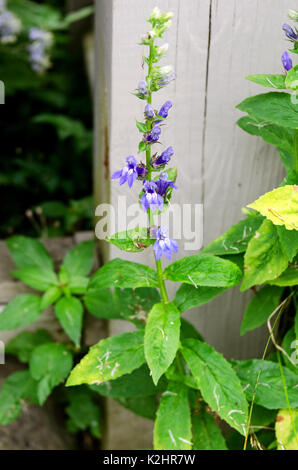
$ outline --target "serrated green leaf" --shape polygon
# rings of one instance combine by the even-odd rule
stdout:
[[[152,380],[148,366],[144,363],[141,367],[128,374],[122,376],[117,379],[97,385],[89,385],[96,392],[104,396],[115,398],[137,398],[144,396],[156,395],[165,391],[167,384],[166,378],[161,378],[157,386],[155,386]]]
[[[58,279],[56,275],[53,271],[37,267],[27,267],[17,270],[13,270],[12,273],[15,277],[31,287],[36,290],[45,291],[51,287],[58,284]]]
[[[226,232],[219,237],[214,240],[207,246],[202,250],[202,253],[216,255],[226,255],[228,254],[235,255],[242,252],[245,252],[247,247],[248,243],[262,223],[263,219],[262,217],[251,216],[244,220],[242,220],[233,226]]]
[[[90,272],[93,265],[94,259],[94,253],[95,243],[92,239],[92,241],[84,241],[73,247],[66,255],[63,261],[63,265],[67,272],[70,278],[77,276],[87,276]]]
[[[5,242],[11,254],[15,264],[20,268],[36,267],[44,269],[53,270],[53,261],[49,254],[42,243],[38,240],[23,236],[13,236]]]
[[[228,288],[222,287],[206,287],[200,286],[196,287],[188,284],[182,284],[176,293],[174,300],[174,302],[181,313],[195,307],[198,307],[208,302],[226,290]]]
[[[66,333],[75,344],[76,346],[80,346],[81,333],[82,329],[83,317],[83,308],[82,304],[78,298],[72,297],[63,297],[55,304],[55,312],[58,320],[61,325]]]
[[[285,75],[279,74],[258,74],[254,75],[250,75],[245,78],[257,84],[267,87],[278,89],[283,89],[287,88],[285,84],[285,79],[286,79]]]
[[[275,429],[278,446],[278,450],[298,450],[298,409],[289,410],[287,409],[281,409],[278,414],[276,420]]]
[[[277,409],[287,407],[283,384],[279,364],[266,360],[252,359],[254,360],[240,361],[234,361],[234,369],[240,379],[248,400],[251,401],[252,399],[256,383],[258,382],[255,397],[255,403],[269,409]],[[291,408],[298,407],[297,380],[297,375],[284,366],[284,372],[288,395]],[[257,376],[261,370],[260,377]]]
[[[237,121],[237,123],[241,129],[250,134],[261,137],[264,141],[272,145],[276,146],[289,154],[293,153],[294,149],[294,134],[293,130],[268,122],[253,116],[244,116]]]
[[[30,375],[29,371],[19,371],[12,374],[6,379],[2,386],[0,393],[0,425],[7,425],[19,417],[21,413],[22,408],[25,403],[25,399],[29,399],[32,403],[36,401],[36,388],[37,384]]]
[[[284,226],[288,230],[298,230],[298,186],[292,185],[287,185],[275,189],[263,195],[256,201],[247,206],[256,210],[273,222],[275,225]]]
[[[294,159],[293,154],[287,151],[282,149],[283,148],[278,148],[278,149],[282,163],[284,166],[287,172],[288,173],[289,173],[294,170]]]
[[[145,329],[144,348],[146,360],[152,373],[152,378],[154,383],[157,384],[161,376],[168,368],[174,359],[179,345],[180,329],[180,313],[174,303],[172,302],[166,304],[161,303],[155,304],[149,314]]]
[[[62,294],[62,290],[58,287],[49,287],[51,288],[47,289],[42,298],[40,306],[41,310],[43,310],[53,304],[59,299]]]
[[[67,428],[71,433],[75,433],[79,431],[90,429],[91,435],[96,438],[100,438],[102,433],[102,418],[99,404],[95,402],[93,393],[88,387],[82,386],[77,387],[66,390],[66,396],[69,402],[68,406],[65,409],[68,416],[67,424]]]
[[[264,221],[249,243],[244,259],[245,264],[244,273],[244,278],[241,287],[241,291],[246,290],[254,285],[262,284],[267,281],[275,279],[288,267],[288,258],[282,249],[276,228],[269,220],[264,220]]]
[[[298,128],[298,115],[296,105],[292,101],[292,95],[284,92],[268,92],[270,93],[261,94],[250,97],[241,102],[237,107],[239,110],[247,113],[267,122],[274,123],[285,127],[294,129]]]
[[[38,346],[47,342],[51,341],[51,336],[47,331],[43,330],[38,330],[33,333],[26,331],[22,332],[12,339],[6,346],[5,351],[8,354],[16,355],[21,362],[28,362],[30,359],[32,351]]]
[[[203,404],[197,411],[192,414],[193,445],[193,450],[227,450],[227,446],[223,437],[220,429],[216,423],[215,418],[212,414],[207,411],[205,406]]]
[[[189,368],[195,379],[202,396],[209,406],[215,412],[231,426],[235,428],[240,434],[245,435],[248,415],[248,406],[239,380],[231,365],[225,360],[221,354],[216,351],[209,345],[200,341],[192,339],[189,339],[182,342],[182,354]]]
[[[91,277],[89,286],[92,288],[97,288],[114,287],[125,288],[148,287],[159,287],[156,272],[147,266],[141,264],[115,258],[102,267]]]
[[[243,335],[247,332],[259,327],[266,322],[270,315],[276,308],[279,304],[283,289],[279,287],[267,286],[262,287],[250,302],[244,314],[241,326],[241,335]]]
[[[53,388],[55,387],[66,378],[72,368],[73,362],[72,355],[64,345],[52,342],[48,342],[35,348],[31,355],[29,365],[30,373],[33,378],[38,381],[38,391],[37,391],[39,403],[41,406],[43,404]]]
[[[142,227],[137,227],[137,228],[129,230],[122,232],[118,232],[105,240],[113,244],[121,250],[129,252],[140,252],[154,243],[156,239],[151,239],[148,234],[148,228]]]
[[[13,299],[3,310],[0,314],[0,330],[11,330],[25,326],[30,324],[37,320],[41,313],[42,313],[40,308],[41,298],[35,295],[31,294],[20,294]]]
[[[130,289],[123,289],[115,288],[113,291],[108,288],[98,289],[89,289],[84,297],[84,302],[88,311],[96,317],[109,319],[116,318],[123,319],[130,321],[138,326],[143,326],[147,315],[155,303],[160,302],[160,296],[158,291],[154,288],[140,287],[142,288]]]
[[[290,262],[292,262],[294,257],[295,257],[298,252],[298,230],[288,230],[283,226],[278,226],[277,229],[278,234],[283,251],[286,253],[288,257]]]
[[[167,391],[163,393],[157,413],[154,430],[154,450],[190,450],[192,446],[191,419],[189,403],[188,402],[187,389],[183,384],[171,383]]]
[[[181,282],[198,286],[230,287],[231,286],[236,285],[240,282],[242,274],[239,268],[232,262],[213,256],[205,254],[188,256],[174,263],[173,263],[166,268],[164,272],[164,278],[176,282]]]
[[[146,142],[144,141],[140,141],[138,148],[138,153],[140,153],[146,150]]]
[[[88,353],[72,371],[67,382],[66,386],[79,385],[84,383],[91,384],[99,384],[107,381],[116,379],[121,376],[130,373],[141,366],[145,362],[143,341],[144,339],[144,332],[141,330],[131,333],[125,333],[102,340],[97,344],[90,348]]]

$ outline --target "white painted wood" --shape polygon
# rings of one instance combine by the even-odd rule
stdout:
[[[165,36],[171,47],[163,64],[173,64],[177,73],[177,80],[161,92],[154,94],[154,104],[157,108],[169,98],[174,104],[162,134],[162,142],[165,146],[172,145],[175,151],[173,162],[179,169],[178,183],[179,188],[172,201],[179,203],[204,203],[204,245],[242,218],[240,209],[268,190],[278,185],[284,174],[275,149],[242,131],[235,124],[240,114],[234,106],[249,95],[265,92],[262,88],[245,80],[245,75],[262,72],[282,73],[280,56],[287,47],[281,28],[289,5],[287,0],[158,0],[97,0],[97,9],[96,126],[94,177],[96,182],[96,202],[111,202],[117,211],[118,197],[125,194],[129,203],[135,203],[138,192],[137,184],[133,190],[108,182],[104,163],[109,157],[109,174],[122,167],[126,155],[136,154],[139,135],[133,119],[142,119],[144,103],[130,94],[145,75],[141,65],[141,55],[146,49],[136,45],[148,26],[145,20],[157,3],[162,11],[174,11],[173,26]],[[261,329],[241,338],[239,334],[241,320],[251,293],[240,294],[238,288],[234,288],[208,304],[187,314],[209,342],[228,357],[245,358],[261,354],[267,338],[266,330]],[[153,265],[152,252],[128,256],[114,247],[101,246],[103,259],[120,257]],[[116,334],[130,327],[123,322],[112,321],[110,325],[110,334]],[[179,258],[194,253],[184,251],[180,242]],[[110,435],[118,422],[114,415]],[[175,293],[171,283],[170,294]],[[117,438],[112,445],[117,446]]]

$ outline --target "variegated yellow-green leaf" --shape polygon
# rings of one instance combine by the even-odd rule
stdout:
[[[277,440],[278,450],[298,450],[298,409],[283,409],[279,411],[276,420],[275,428],[276,436]]]
[[[241,287],[241,291],[246,290],[254,285],[259,285],[264,283],[264,282],[278,278],[283,271],[285,271],[288,265],[288,257],[284,252],[281,245],[276,228],[270,220],[265,219],[263,223],[249,243],[244,259],[244,279]]]
[[[277,188],[272,191],[265,194],[254,202],[247,206],[256,210],[273,222],[276,225],[283,225],[289,230],[298,230],[298,185],[287,185],[282,187]]]

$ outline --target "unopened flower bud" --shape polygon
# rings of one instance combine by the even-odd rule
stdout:
[[[288,10],[287,15],[291,20],[298,21],[298,11],[292,10],[290,10],[292,9]]]
[[[286,23],[284,23],[282,27],[282,28],[286,35],[288,39],[293,40],[291,41],[296,41],[298,40],[298,36],[290,25]]]
[[[155,7],[152,12],[149,18],[149,20],[155,20],[155,21],[160,19],[161,15],[161,11],[160,11],[159,7]]]
[[[157,48],[157,55],[160,56],[164,55],[168,50],[169,46],[168,43],[165,43],[165,44]]]

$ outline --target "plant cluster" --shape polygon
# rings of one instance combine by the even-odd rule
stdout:
[[[173,147],[168,147],[159,155],[152,152],[173,103],[169,101],[155,108],[152,95],[176,78],[172,68],[156,65],[167,50],[167,46],[156,46],[156,39],[161,38],[170,25],[172,15],[155,8],[149,19],[152,28],[141,40],[149,49],[149,55],[143,58],[149,69],[146,78],[139,83],[135,95],[145,102],[144,121],[135,123],[142,136],[138,151],[146,154],[146,163],[138,162],[133,155],[127,157],[125,166],[111,177],[130,187],[138,181],[142,184],[139,200],[141,206],[148,215],[148,226],[113,235],[107,240],[126,252],[137,252],[153,248],[156,269],[137,263],[116,258],[106,264],[86,280],[87,269],[77,273],[77,262],[73,254],[65,260],[57,281],[54,273],[41,302],[54,290],[60,289],[60,297],[55,307],[58,319],[69,336],[78,347],[78,327],[75,333],[68,322],[79,314],[74,307],[70,317],[66,312],[68,305],[81,303],[73,294],[82,295],[87,310],[101,318],[118,318],[132,322],[136,327],[135,331],[107,338],[94,345],[69,374],[66,385],[73,391],[82,386],[100,395],[112,397],[139,415],[154,419],[154,448],[163,450],[218,449],[297,449],[298,410],[297,371],[298,299],[297,295],[298,273],[298,128],[296,100],[298,66],[290,65],[288,52],[283,54],[282,60],[286,70],[286,75],[256,75],[247,77],[254,82],[285,91],[264,93],[244,100],[237,108],[248,114],[237,121],[241,128],[277,147],[288,174],[279,187],[259,198],[245,209],[245,218],[204,248],[201,253],[186,257],[174,262],[163,269],[161,261],[164,254],[169,260],[178,249],[177,243],[170,238],[166,228],[155,225],[156,216],[167,208],[176,185],[177,169],[167,167],[174,154]],[[203,339],[202,335],[181,315],[191,308],[200,306],[241,282],[241,291],[252,289],[255,294],[244,313],[241,335],[268,322],[268,340],[262,359],[227,360]],[[0,329],[15,328],[24,319],[27,307],[21,311],[10,303],[0,316]],[[9,240],[8,245],[20,270],[14,274],[34,287],[28,280],[33,271],[26,265],[20,265],[20,250]],[[38,382],[39,393],[43,396],[45,366],[35,369],[34,365],[42,355],[33,353],[30,359],[31,378]],[[297,32],[285,24],[283,28],[293,45],[292,53],[298,52]],[[169,300],[165,281],[180,283],[174,299]],[[230,431],[224,438],[220,424],[223,419],[229,426]],[[67,376],[72,366],[70,359],[61,379]],[[46,263],[44,259],[39,263],[38,270],[45,270]],[[268,347],[271,339],[275,348],[269,355]],[[72,276],[84,279],[86,283],[72,281]],[[29,315],[28,323],[36,319],[36,315]],[[291,17],[297,19],[297,12],[290,12]],[[79,291],[73,290],[73,283],[79,287]],[[29,252],[22,247],[21,254]],[[38,283],[42,278],[39,271]]]

